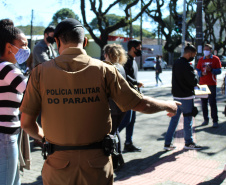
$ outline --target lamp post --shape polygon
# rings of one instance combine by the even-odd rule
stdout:
[[[142,15],[141,13],[140,20],[140,39],[142,45],[142,35],[143,37],[142,32]],[[140,57],[140,69],[142,69],[143,65],[142,54]],[[142,9],[142,0],[141,2],[141,11]]]
[[[202,57],[203,43],[203,37],[202,22],[202,4],[203,4],[202,0],[197,0],[197,9],[196,13],[197,11],[196,22],[196,45],[197,51],[196,62],[196,64],[198,60]]]
[[[183,56],[185,46],[185,42],[186,30],[186,0],[184,0],[183,11],[182,27],[182,49],[181,56]]]

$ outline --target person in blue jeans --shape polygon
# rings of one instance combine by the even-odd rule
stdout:
[[[136,56],[141,56],[142,51],[141,50],[141,41],[134,39],[133,39],[129,41],[127,45],[128,49],[128,59],[124,66],[124,67],[126,74],[126,79],[132,88],[136,87],[138,88],[142,86],[144,84],[137,82],[137,79],[138,67],[136,62],[135,59]],[[128,110],[130,111],[127,111],[125,116],[119,126],[119,132],[124,128],[126,127],[126,139],[123,152],[132,152],[141,151],[141,147],[138,147],[134,145],[132,139],[134,127],[136,116],[136,112],[132,110]]]
[[[184,136],[185,144],[184,149],[201,149],[201,147],[195,144],[193,140],[192,133],[192,125],[193,123],[192,118],[193,114],[192,113],[194,109],[194,88],[197,84],[198,81],[193,69],[190,65],[189,62],[193,60],[197,53],[196,48],[192,45],[188,44],[184,49],[184,53],[183,56],[176,60],[174,63],[172,71],[172,93],[175,100],[181,102],[182,104],[178,106],[176,115],[171,118],[167,132],[165,136],[165,141],[164,150],[172,150],[176,148],[172,143],[175,133],[176,129],[178,125],[181,114],[183,114],[184,118]]]
[[[28,58],[30,54],[30,50],[28,47],[28,42],[23,32],[19,29],[14,26],[13,22],[9,19],[2,19],[0,22],[0,77],[1,81],[0,86],[0,147],[0,185],[20,185],[20,182],[18,166],[19,151],[18,148],[18,138],[20,131],[21,125],[19,115],[19,107],[22,100],[23,94],[26,88],[27,80],[22,74],[20,69],[15,66],[16,63],[24,63]]]

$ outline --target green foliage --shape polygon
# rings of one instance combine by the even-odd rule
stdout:
[[[43,35],[44,33],[45,27],[41,26],[33,26],[33,35]],[[31,25],[26,25],[28,26],[16,26],[23,31],[25,35],[30,35],[31,29]]]
[[[142,36],[144,37],[151,38],[155,38],[156,36],[156,34],[145,29],[142,29]],[[140,25],[135,25],[131,26],[133,27],[133,36],[136,37],[140,37]],[[124,26],[123,31],[127,32],[129,29],[128,25],[127,27],[125,27]]]
[[[104,17],[106,17],[106,21],[108,22],[109,26],[110,26],[114,25],[122,19],[124,18],[124,17],[113,14],[108,14]],[[90,27],[94,30],[95,30],[99,29],[98,22],[98,20],[96,16],[90,23]],[[102,29],[106,29],[106,25],[103,21],[102,28]]]
[[[56,26],[58,23],[67,18],[74,18],[80,21],[78,15],[75,14],[71,9],[67,8],[63,8],[61,9],[54,14],[52,18],[52,23],[51,21],[50,25]]]

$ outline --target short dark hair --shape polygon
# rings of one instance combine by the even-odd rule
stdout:
[[[213,46],[212,48],[212,45],[207,43],[208,44],[203,45],[207,47],[209,47],[212,51]]]
[[[49,26],[44,30],[44,34],[47,33],[47,34],[51,32],[54,32],[55,31],[55,27],[53,26]]]
[[[54,37],[58,38],[56,39],[60,38],[64,44],[69,43],[82,43],[84,42],[85,32],[84,34],[84,29],[81,23],[75,19],[71,18],[68,18],[59,23],[56,28],[54,32]]]
[[[4,54],[5,50],[6,43],[14,44],[14,41],[18,39],[19,39],[19,34],[24,33],[18,28],[14,27],[14,24],[12,20],[8,19],[4,19],[0,20],[0,56],[2,56]]]
[[[132,39],[130,41],[129,39],[127,46],[129,52],[133,46],[135,48],[140,45],[141,45],[141,41],[136,39]]]
[[[195,46],[188,43],[186,47],[184,49],[184,53],[190,53],[188,52],[196,53],[197,51],[196,47]]]

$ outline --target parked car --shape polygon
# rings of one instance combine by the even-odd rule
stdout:
[[[144,70],[151,69],[155,69],[156,63],[156,57],[149,57],[145,59],[143,63],[143,68]],[[163,60],[162,59],[160,64],[162,68],[162,69],[166,69],[167,67],[167,63]]]
[[[162,69],[166,69],[167,67],[167,63],[163,60],[162,59],[160,64]],[[154,66],[154,70],[156,67],[156,63]]]
[[[219,58],[221,62],[222,67],[224,67],[225,69],[226,65],[226,56],[219,56]]]
[[[151,69],[153,68],[153,70],[156,63],[156,57],[148,57],[144,60],[143,64],[143,68],[144,70]]]

